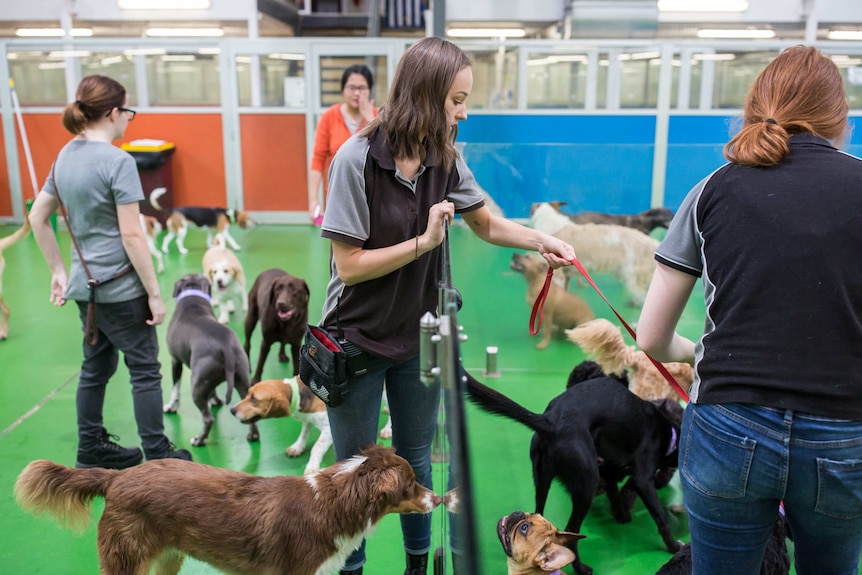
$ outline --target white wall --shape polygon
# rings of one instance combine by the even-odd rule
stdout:
[[[513,21],[517,22],[546,21],[556,21],[562,19],[567,0],[446,0],[446,14],[447,20],[463,21]]]

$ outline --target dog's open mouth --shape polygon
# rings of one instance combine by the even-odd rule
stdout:
[[[296,308],[285,309],[287,310],[277,309],[277,315],[280,320],[285,321],[290,319],[294,316],[296,312]]]
[[[520,511],[516,511],[508,516],[504,516],[498,521],[497,530],[498,537],[507,556],[512,557],[512,544],[509,525],[515,526],[519,522],[526,517],[526,514]]]

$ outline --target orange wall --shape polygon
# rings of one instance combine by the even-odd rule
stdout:
[[[305,116],[301,114],[282,115],[247,114],[240,116],[240,124],[242,159],[242,173],[245,209],[253,211],[307,211],[307,166]]]
[[[172,170],[173,205],[226,206],[226,185],[220,114],[139,114],[130,124],[123,139],[114,143],[118,144],[137,139],[163,139],[176,143],[176,151],[171,158]],[[52,162],[61,148],[72,137],[63,127],[59,114],[24,114],[24,123],[33,157],[38,186],[41,188],[49,173]],[[23,146],[19,135],[18,146],[19,164],[25,200],[34,197],[27,168]],[[0,215],[5,215],[4,209],[11,213],[8,178],[4,165],[0,170]]]
[[[301,114],[247,114],[240,117],[244,203],[245,209],[256,211],[305,211],[307,207],[307,168],[305,116]],[[141,113],[130,124],[123,139],[114,144],[140,139],[163,139],[176,143],[176,152],[171,156],[173,205],[225,206],[227,196],[221,114],[165,114]],[[44,184],[57,153],[72,136],[63,128],[59,114],[25,114],[24,123],[33,156],[38,188]],[[0,161],[0,216],[12,216],[8,171],[4,162]],[[34,197],[20,135],[18,141],[19,171],[21,175],[25,201]],[[0,137],[0,159],[5,157]]]

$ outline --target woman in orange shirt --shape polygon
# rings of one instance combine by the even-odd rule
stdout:
[[[341,83],[343,102],[332,106],[322,114],[317,127],[309,177],[308,201],[310,217],[313,223],[320,223],[323,212],[318,192],[323,176],[336,152],[347,139],[362,128],[378,114],[371,96],[373,85],[373,76],[370,69],[364,65],[354,65],[347,68],[342,74]]]

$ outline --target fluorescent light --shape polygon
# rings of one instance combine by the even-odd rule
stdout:
[[[172,55],[165,55],[161,56],[160,60],[164,62],[192,62],[196,60],[195,55],[189,54],[174,54]]]
[[[156,37],[182,37],[186,36],[203,37],[220,37],[224,35],[224,30],[220,28],[149,28],[145,31],[147,36]]]
[[[862,30],[830,30],[827,34],[827,38],[831,40],[856,40],[854,41],[862,40]]]
[[[629,53],[622,53],[618,55],[618,60],[622,61],[635,60],[651,60],[660,58],[661,53],[657,51],[649,51],[651,52]]]
[[[531,66],[548,65],[562,63],[579,63],[586,64],[589,58],[585,55],[551,55],[541,58],[528,60],[527,65]]]
[[[770,39],[775,37],[775,31],[767,29],[702,29],[697,32],[698,38],[729,39]]]
[[[736,57],[736,55],[731,53],[696,53],[692,55],[693,60],[698,61],[725,61],[734,60]]]
[[[451,37],[472,38],[499,38],[503,37],[516,38],[522,38],[527,34],[523,28],[448,28],[447,35]]]
[[[64,69],[66,65],[64,62],[46,62],[38,64],[38,69],[42,70],[59,69]]]
[[[117,4],[120,9],[127,10],[208,10],[210,7],[210,0],[118,0]]]
[[[216,47],[204,47],[197,50],[198,54],[205,55],[220,55],[220,48]]]
[[[670,12],[745,12],[748,8],[748,0],[658,0],[657,5],[659,11]]]
[[[124,61],[124,56],[110,56],[100,59],[100,65],[105,66],[116,64],[120,63]]]
[[[277,53],[270,53],[267,57],[271,59],[285,60],[296,61],[305,61],[305,54]]]
[[[21,37],[62,37],[66,34],[62,28],[18,28],[16,31],[16,36]],[[93,30],[89,28],[72,28],[70,31],[72,37],[89,37],[93,36]]]
[[[166,48],[136,48],[132,49],[128,49],[123,51],[124,56],[151,55],[161,55],[166,53]]]
[[[87,57],[91,55],[91,51],[85,50],[61,50],[57,51],[52,51],[48,53],[48,58],[60,58],[83,57]]]

